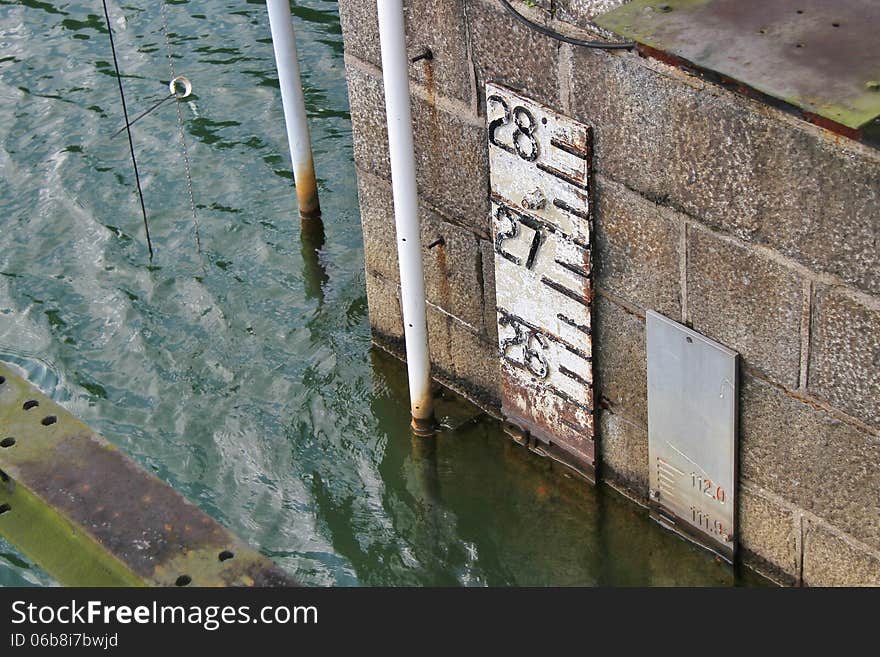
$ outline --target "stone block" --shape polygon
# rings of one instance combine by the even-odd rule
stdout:
[[[812,317],[810,361],[807,387],[814,393],[867,424],[880,428],[880,309],[868,307],[840,289],[821,285],[815,289]]]
[[[798,386],[800,366],[801,318],[803,307],[803,284],[791,271],[749,250],[722,240],[703,230],[688,228],[687,280],[688,318],[694,329],[740,353],[748,365],[765,372],[777,381],[792,389]]]
[[[351,61],[346,60],[346,70],[350,110],[352,120],[354,161],[359,169],[390,180],[390,165],[389,161],[384,92],[381,80]]]
[[[799,575],[798,570],[798,553],[796,519],[794,512],[774,502],[747,486],[741,485],[738,492],[738,526],[739,544],[743,551],[744,560],[772,578],[784,584],[795,584]]]
[[[683,224],[673,211],[659,206],[605,177],[596,179],[596,202],[595,223],[596,247],[593,253],[597,286],[642,308],[653,309],[677,320],[681,318],[680,269],[680,236]]]
[[[805,585],[826,587],[835,586],[880,586],[880,556],[866,551],[852,542],[844,539],[819,524],[807,523],[805,530],[804,549],[803,581]]]
[[[422,54],[426,48],[432,52],[433,58],[412,63],[409,70],[411,79],[425,86],[429,94],[437,94],[470,103],[474,92],[472,86],[467,45],[467,32],[464,13],[463,0],[405,0],[404,5],[406,20],[407,48],[410,58]],[[381,68],[381,58],[376,1],[366,1],[343,0],[339,4],[340,16],[346,53]]]
[[[763,105],[632,53],[574,49],[571,70],[571,103],[575,118],[595,127],[596,169],[659,203],[675,207],[710,226],[772,248],[814,270],[835,275],[869,292],[880,293],[880,249],[875,248],[880,234],[880,189],[877,183],[880,166],[880,152],[839,137]]]
[[[358,170],[358,196],[361,214],[366,269],[377,273],[395,284],[399,284],[399,268],[397,254],[393,201],[390,182],[372,175],[362,170]]]
[[[399,289],[396,284],[373,272],[367,271],[365,276],[366,282],[366,289],[369,311],[369,319],[374,339],[399,355],[403,354],[405,342],[403,321],[399,297]]]
[[[422,206],[420,210],[420,223],[426,299],[480,331],[483,329],[482,270],[479,240],[471,231],[446,221],[437,213]],[[364,241],[366,268],[399,285],[400,280],[391,182],[358,170],[358,183]],[[444,243],[429,249],[428,245],[441,236]]]
[[[776,386],[746,375],[741,377],[740,475],[742,480],[750,482],[807,511],[876,549],[880,549],[880,472],[876,466],[880,461],[880,440],[798,399]]]
[[[498,411],[500,407],[500,362],[497,352],[497,345],[489,342],[454,317],[429,303],[427,307],[428,340],[432,366],[432,375],[442,382],[450,385],[459,393],[482,405]],[[405,359],[405,345],[403,321],[399,297],[399,286],[374,272],[366,271],[366,285],[370,322],[374,340],[400,358]]]
[[[405,0],[408,48],[412,57],[419,55],[427,48],[431,50],[434,58],[413,63],[410,68],[410,76],[425,86],[429,95],[435,94],[458,99],[468,104],[472,102],[474,92],[468,56],[466,20],[464,10],[464,0]]]
[[[452,220],[471,229],[479,235],[487,235],[489,231],[489,192],[488,159],[486,129],[482,124],[476,125],[465,116],[453,114],[426,100],[414,96],[412,110],[419,196],[422,201],[435,207]]]
[[[603,296],[598,296],[593,304],[594,370],[597,397],[610,407],[613,413],[622,415],[641,426],[647,427],[647,391],[645,337],[644,320],[630,313]]]
[[[649,484],[648,461],[648,434],[645,428],[637,425],[608,410],[599,410],[600,434],[598,438],[602,477],[624,485],[628,489],[643,498],[647,498]]]
[[[497,346],[480,337],[460,322],[430,304],[428,310],[428,322],[429,344],[432,366],[440,379],[449,381],[464,395],[477,402],[491,407],[496,410],[500,408],[500,360],[497,354]]]
[[[445,221],[436,213],[422,208],[421,215],[421,241],[423,249],[423,262],[425,277],[426,299],[471,326],[477,331],[483,332],[483,312],[482,269],[479,239],[470,231]],[[442,237],[443,243],[428,249],[428,245]]]
[[[338,6],[345,53],[379,67],[381,66],[381,58],[377,9],[376,2],[360,0],[339,0]]]
[[[464,0],[470,33],[473,63],[475,70],[480,111],[485,112],[485,82],[490,81],[507,86],[554,108],[560,109],[560,99],[558,79],[559,61],[559,42],[528,28],[506,13],[502,7],[480,0]],[[517,9],[524,13],[528,11],[518,4]]]

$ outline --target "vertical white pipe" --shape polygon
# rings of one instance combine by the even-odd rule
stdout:
[[[408,69],[409,61],[406,50],[404,16],[402,0],[377,0],[393,196],[401,286],[402,304],[413,429],[417,432],[429,432],[433,423],[433,403],[430,390],[430,364],[428,348],[425,297],[420,235]]]
[[[304,97],[302,89],[293,23],[288,0],[267,0],[270,27],[279,80],[295,183],[301,217],[309,218],[319,216],[320,210]]]

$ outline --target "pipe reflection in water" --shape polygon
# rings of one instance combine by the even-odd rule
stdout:
[[[437,457],[437,444],[434,436],[426,437],[413,434],[410,438],[411,450],[410,455],[404,465],[405,472],[408,473],[407,482],[408,487],[421,512],[421,521],[417,527],[420,534],[419,542],[428,545],[440,546],[448,544],[453,536],[443,532],[454,527],[454,523],[449,523],[443,508]]]
[[[318,218],[302,219],[300,227],[300,233],[303,281],[306,298],[318,300],[320,306],[324,301],[324,287],[329,280],[326,268],[322,260],[322,252],[325,242],[325,234],[322,220]]]
[[[437,465],[437,445],[434,440],[412,435],[411,440],[411,468],[412,474],[418,485],[414,494],[419,493],[426,508],[437,508],[440,503],[439,475]]]

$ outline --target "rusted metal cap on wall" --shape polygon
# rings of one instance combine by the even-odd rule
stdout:
[[[856,131],[880,115],[880,7],[874,0],[710,0],[635,0],[595,19],[598,25],[651,48],[687,61],[699,68],[717,73],[812,114]]]

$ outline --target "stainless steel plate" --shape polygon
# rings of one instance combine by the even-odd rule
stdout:
[[[647,333],[647,353],[650,497],[652,518],[712,549],[732,562],[736,541],[736,427],[738,390],[737,353],[653,311],[648,311],[646,319]]]

